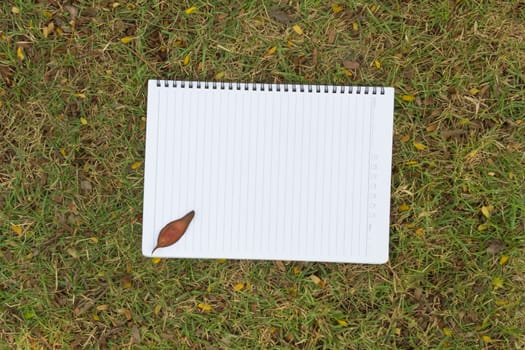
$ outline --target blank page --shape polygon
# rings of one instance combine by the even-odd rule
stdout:
[[[394,89],[390,88],[240,83],[216,83],[149,80],[148,94],[142,251],[145,256],[194,258],[264,259],[367,263],[385,263],[388,259],[391,163]],[[183,236],[173,245],[158,249],[152,254],[160,232],[166,224],[181,217],[193,210],[195,215]]]

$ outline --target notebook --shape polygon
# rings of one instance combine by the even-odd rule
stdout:
[[[391,163],[392,147],[394,88],[374,87],[150,80],[148,85],[142,250],[147,257],[253,259],[361,263],[379,264],[388,261]]]

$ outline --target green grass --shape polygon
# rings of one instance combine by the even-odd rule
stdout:
[[[281,9],[291,17],[286,25],[274,21],[276,2],[182,2],[119,1],[121,6],[113,7],[111,1],[75,1],[74,8],[80,10],[73,26],[74,9],[57,5],[58,1],[27,2],[19,0],[0,3],[0,338],[0,348],[41,349],[77,348],[244,349],[298,348],[303,349],[517,349],[525,347],[525,256],[525,73],[525,8],[522,1],[439,1],[349,2],[335,15],[330,4],[320,1],[282,2]],[[223,74],[226,81],[289,82],[395,86],[396,94],[392,194],[390,262],[380,266],[197,260],[164,260],[156,264],[140,255],[143,170],[130,165],[143,161],[147,78],[210,79]],[[45,38],[42,29],[53,21],[56,30]],[[343,61],[360,63],[349,76]],[[300,25],[305,35],[294,34],[291,22]],[[493,206],[488,219],[481,213],[482,206]],[[200,8],[189,16],[183,12],[192,5]],[[310,276],[317,276],[327,284],[315,285]],[[24,61],[17,57],[17,47],[23,47]],[[119,40],[127,35],[134,39],[126,45]],[[415,96],[415,101],[404,101],[403,95]],[[504,265],[499,264],[502,256],[510,257]],[[204,312],[198,304],[212,306]],[[426,146],[418,151],[413,142]],[[233,288],[243,282],[243,291]]]

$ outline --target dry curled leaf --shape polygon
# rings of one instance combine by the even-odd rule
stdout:
[[[343,65],[346,69],[353,70],[358,69],[360,66],[359,62],[347,60],[345,60],[344,62],[343,60]]]
[[[268,11],[270,18],[277,22],[282,24],[287,25],[291,24],[293,22],[293,18],[289,15],[283,11],[277,8],[273,8]]]
[[[167,224],[160,232],[158,237],[157,244],[153,250],[152,255],[156,249],[170,246],[177,242],[184,234],[186,231],[193,218],[195,213],[194,211],[191,211],[183,217],[179,219],[173,221]]]

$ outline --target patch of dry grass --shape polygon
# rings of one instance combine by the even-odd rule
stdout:
[[[0,257],[0,340],[6,348],[223,348],[227,349],[262,348],[346,349],[371,348],[523,348],[525,271],[524,127],[525,92],[525,7],[522,1],[468,2],[464,1],[376,2],[350,2],[339,9],[320,1],[291,2],[174,2],[120,1],[77,1],[69,6],[54,0],[32,2],[8,1],[0,4]],[[143,169],[130,166],[143,160],[146,80],[157,77],[182,79],[380,85],[396,86],[390,262],[382,266],[191,260],[151,261],[140,256]],[[303,30],[302,36],[291,28],[295,23]],[[199,9],[188,15],[183,11],[193,6]],[[485,216],[482,207],[491,208]]]

